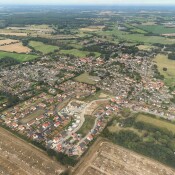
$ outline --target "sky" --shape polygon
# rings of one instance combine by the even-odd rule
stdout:
[[[23,5],[32,4],[49,4],[53,5],[51,4],[72,5],[84,5],[88,4],[97,5],[106,5],[104,4],[111,5],[115,5],[113,4],[120,5],[136,5],[134,4],[143,5],[167,5],[174,4],[175,6],[175,0],[0,0],[0,4],[25,4]]]

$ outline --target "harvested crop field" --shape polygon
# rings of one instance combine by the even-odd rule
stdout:
[[[105,26],[88,26],[90,27],[82,28],[79,30],[85,32],[90,32],[102,30]]]
[[[111,143],[106,141],[102,142],[103,141],[96,141],[92,147],[90,148],[89,152],[90,153],[85,155],[84,160],[79,163],[76,168],[73,174],[76,175],[129,175],[173,175],[175,174],[175,170],[172,169],[158,162],[143,156]]]
[[[0,46],[5,45],[7,45],[13,43],[18,43],[20,41],[18,40],[7,39],[4,39],[0,40]]]
[[[21,41],[20,43],[10,44],[2,46],[0,46],[0,50],[2,51],[11,52],[24,53],[28,53],[32,50],[27,47],[22,45]]]
[[[0,127],[0,157],[0,174],[9,175],[17,175],[15,174],[23,175],[27,174],[28,175],[38,175],[36,174],[43,175],[57,175],[64,171],[65,168],[58,163],[48,157],[45,153],[45,152],[41,151],[30,144],[16,137],[9,132]]]
[[[5,35],[9,36],[7,35],[12,36],[27,36],[27,33],[22,33],[8,32],[0,32],[0,35]]]

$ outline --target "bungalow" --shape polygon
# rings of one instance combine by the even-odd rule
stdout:
[[[47,122],[42,125],[43,129],[45,129],[49,127],[50,123],[48,122]]]
[[[44,115],[42,115],[38,117],[35,119],[38,121],[44,118]]]
[[[91,134],[87,136],[87,138],[90,142],[91,141],[93,140],[93,136]]]
[[[31,125],[35,124],[35,120],[31,120],[31,121],[27,123],[27,126],[33,126]]]
[[[60,123],[59,121],[55,123],[54,126],[57,127],[61,124]]]
[[[87,148],[86,144],[83,142],[79,144],[79,148],[83,151]]]

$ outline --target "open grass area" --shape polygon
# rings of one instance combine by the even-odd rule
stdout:
[[[11,57],[21,62],[23,62],[33,60],[39,57],[37,55],[25,54],[13,53],[0,51],[0,59],[6,57]]]
[[[58,53],[63,54],[67,54],[74,55],[76,57],[85,57],[90,53],[87,51],[83,51],[76,49],[73,49],[69,50],[62,50]],[[96,52],[94,52],[96,57],[98,57],[102,54]]]
[[[60,49],[56,46],[50,45],[45,44],[41,42],[35,41],[30,41],[29,43],[29,47],[30,46],[35,49],[35,50],[44,53],[42,54],[47,54],[53,52],[55,52],[53,51]]]
[[[139,114],[136,119],[137,122],[142,122],[150,124],[155,126],[159,128],[165,128],[170,131],[174,134],[175,134],[175,124],[173,124],[167,121],[164,121],[158,118],[154,118],[146,114]]]
[[[84,73],[75,78],[75,81],[82,82],[89,84],[96,84],[96,80],[95,82],[96,78],[97,77],[90,76],[87,72],[85,73]]]
[[[34,112],[26,117],[22,118],[20,122],[23,124],[25,124],[34,119],[37,117],[42,116],[40,115],[44,114],[44,110],[38,110]]]
[[[96,32],[97,34],[102,36],[102,37],[104,36],[109,38],[110,37],[114,36],[118,38],[120,40],[130,42],[139,43],[141,42],[149,44],[159,43],[162,44],[171,44],[175,43],[175,39],[166,38],[161,36],[146,36],[143,34],[131,34],[128,32],[120,31],[116,28],[112,29],[114,30],[108,31],[102,31]]]
[[[146,31],[149,32],[157,34],[162,34],[175,33],[175,28],[168,28],[162,25],[141,25],[136,27],[140,27],[139,28]]]
[[[175,85],[175,61],[173,60],[168,59],[168,56],[166,55],[158,54],[155,58],[154,60],[156,63],[158,67],[159,72],[163,75],[164,75],[165,79],[165,83],[170,86],[171,85]],[[163,68],[167,68],[167,71],[163,71]]]
[[[95,122],[95,117],[94,116],[90,116],[86,115],[85,117],[85,121],[82,126],[77,132],[78,133],[83,135],[83,137],[87,135],[88,133],[88,131],[89,133],[92,128]]]
[[[121,130],[125,130],[126,131],[127,130],[132,131],[139,135],[140,136],[144,135],[142,134],[144,133],[139,131],[139,130],[132,127],[129,127],[125,128],[118,125],[120,124],[116,123],[118,122],[114,120],[112,125],[108,127],[108,129],[111,133],[115,133],[121,131]]]
[[[150,50],[153,48],[154,48],[154,46],[148,45],[140,45],[138,46],[137,46],[139,50],[149,51]]]

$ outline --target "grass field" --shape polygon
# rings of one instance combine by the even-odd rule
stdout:
[[[139,28],[148,32],[155,33],[156,34],[175,33],[175,28],[166,28],[165,26],[161,25],[141,25],[137,27],[139,27]]]
[[[77,132],[78,133],[83,135],[83,137],[87,135],[88,133],[88,131],[89,133],[92,128],[95,122],[95,117],[94,116],[90,116],[86,115],[85,117],[85,121],[82,126]]]
[[[121,31],[118,30],[114,28],[112,31],[103,31],[95,32],[99,35],[109,37],[115,36],[116,37],[120,40],[124,41],[137,43],[142,42],[148,44],[160,43],[161,44],[171,44],[175,43],[175,39],[166,38],[161,36],[146,36],[142,34],[131,34],[127,32]]]
[[[160,128],[165,128],[170,131],[174,133],[175,135],[175,125],[171,123],[167,122],[157,118],[150,117],[148,113],[148,115],[144,114],[139,114],[136,119],[137,122],[142,122],[150,124]]]
[[[140,45],[138,46],[137,46],[139,50],[149,51],[150,50],[153,48],[154,48],[154,46],[146,45]]]
[[[34,41],[30,41],[29,43],[29,47],[30,46],[35,49],[35,50],[44,53],[42,54],[47,54],[53,52],[55,52],[53,51],[60,49],[56,46],[50,45],[45,44],[41,42]]]
[[[168,85],[175,85],[175,61],[173,60],[168,59],[168,56],[166,55],[158,54],[155,58],[154,60],[156,63],[158,67],[159,72],[163,75],[164,75],[165,79],[165,83]],[[167,67],[167,71],[163,71],[164,66],[166,69]]]
[[[96,84],[95,79],[95,77],[91,76],[87,73],[84,73],[75,78],[75,80],[79,82],[83,82],[89,84]]]
[[[85,57],[90,53],[87,51],[83,51],[76,49],[73,49],[69,50],[62,50],[58,53],[63,54],[70,54],[75,56],[76,57]],[[96,57],[99,57],[100,55],[100,53],[94,52]]]
[[[41,116],[44,112],[44,110],[39,110],[35,111],[35,112],[31,114],[26,117],[22,118],[20,122],[23,124],[25,124],[33,119],[35,119],[37,117]]]
[[[11,57],[21,62],[23,62],[33,60],[39,57],[36,55],[25,54],[13,53],[0,51],[0,59],[6,57]]]

